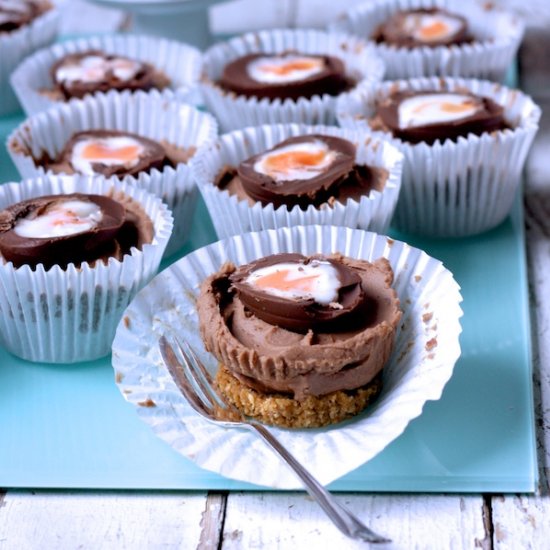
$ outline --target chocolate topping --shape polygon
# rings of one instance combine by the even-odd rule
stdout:
[[[385,22],[378,27],[373,35],[373,39],[377,42],[384,43],[398,47],[412,48],[426,46],[430,47],[443,46],[458,45],[472,42],[472,38],[469,34],[467,20],[461,16],[441,9],[434,8],[430,9],[423,9],[403,11],[396,12]],[[421,17],[427,15],[440,15],[449,17],[460,22],[459,28],[454,32],[437,40],[432,40],[426,41],[417,39],[413,34],[411,30],[406,28],[405,21],[411,16],[416,16]]]
[[[363,321],[366,311],[366,296],[361,286],[361,280],[358,274],[343,264],[330,259],[326,260],[336,269],[340,283],[337,303],[326,305],[316,302],[313,298],[303,299],[289,299],[277,296],[261,290],[246,282],[247,277],[258,269],[283,263],[290,263],[300,265],[311,264],[312,258],[307,258],[299,254],[284,253],[269,256],[240,267],[228,278],[236,290],[241,301],[254,315],[270,324],[299,332],[305,333],[309,330],[325,331],[330,330],[349,330],[353,325]]]
[[[258,53],[246,55],[235,60],[225,66],[219,84],[224,89],[248,97],[276,99],[276,98],[297,100],[299,98],[310,98],[315,95],[337,95],[353,86],[354,82],[346,76],[344,63],[339,59],[333,56],[318,54],[303,54],[291,51],[278,54]],[[248,68],[251,63],[260,58],[269,58],[278,59],[298,55],[305,57],[322,59],[324,66],[319,72],[300,80],[288,82],[268,83],[255,80],[249,73]]]
[[[438,140],[443,141],[447,139],[455,140],[461,136],[465,137],[471,133],[476,135],[510,128],[503,117],[504,111],[503,107],[499,105],[489,98],[481,97],[468,92],[459,91],[455,92],[424,90],[419,92],[405,91],[400,91],[393,93],[378,103],[376,109],[377,117],[374,121],[373,127],[380,123],[380,129],[391,132],[393,136],[407,142],[414,143],[424,142],[430,144]],[[411,97],[428,94],[439,95],[448,93],[459,93],[466,96],[475,104],[479,106],[476,112],[470,116],[443,123],[434,123],[403,128],[399,128],[399,107],[402,102]]]
[[[66,55],[57,61],[51,68],[52,79],[56,87],[66,99],[75,98],[82,98],[87,94],[98,92],[106,92],[111,89],[120,90],[142,90],[147,91],[158,86],[158,74],[155,68],[148,63],[130,59],[120,55],[107,54],[98,50],[90,50],[83,52]],[[81,64],[83,60],[89,56],[100,57],[107,62],[120,59],[137,63],[139,67],[134,76],[128,79],[121,79],[116,76],[113,69],[108,69],[103,79],[87,82],[83,80],[62,81],[57,78],[57,71],[61,68]]]
[[[126,166],[123,164],[112,164],[108,165],[100,163],[92,163],[93,172],[104,175],[107,177],[114,176],[123,177],[127,175],[136,175],[140,172],[155,169],[162,170],[164,166],[173,164],[167,156],[164,147],[155,141],[132,133],[109,130],[88,130],[74,134],[65,146],[55,163],[60,163],[67,162],[75,172],[79,172],[77,168],[71,161],[74,149],[77,144],[82,141],[119,137],[127,137],[132,139],[139,143],[143,148],[136,165],[131,167]]]
[[[73,193],[74,194],[44,196],[26,200],[15,204],[0,212],[0,252],[6,261],[11,261],[16,268],[26,264],[34,268],[39,264],[43,264],[46,270],[57,264],[64,269],[70,262],[78,266],[83,262],[91,262],[111,256],[120,257],[129,252],[132,246],[140,246],[142,238],[136,224],[137,217],[122,204],[106,196],[89,194]],[[23,218],[33,219],[43,214],[53,207],[71,200],[75,200],[94,203],[100,207],[102,214],[101,220],[90,230],[64,236],[39,238],[23,237],[17,234],[14,229],[18,221]]]
[[[35,18],[50,8],[49,4],[35,0],[0,0],[0,32],[10,32],[30,23]]]
[[[276,207],[283,205],[291,206],[298,205],[305,210],[310,204],[319,205],[325,202],[337,193],[338,188],[351,179],[358,180],[364,179],[355,168],[355,147],[351,142],[337,137],[318,135],[309,135],[290,138],[278,144],[273,148],[252,157],[240,163],[237,170],[245,191],[253,200],[266,204],[272,204]],[[309,179],[281,180],[277,181],[268,175],[256,171],[254,167],[255,163],[268,154],[289,145],[304,143],[313,143],[317,141],[325,143],[330,150],[338,153],[333,161],[321,174]]]

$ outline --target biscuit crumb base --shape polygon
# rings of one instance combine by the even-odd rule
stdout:
[[[311,428],[320,427],[340,422],[359,413],[379,395],[381,388],[381,375],[377,377],[367,385],[355,390],[347,391],[337,391],[324,396],[308,396],[304,401],[298,401],[282,394],[263,394],[245,385],[232,375],[226,367],[221,364],[216,376],[216,383],[221,393],[244,414],[267,424],[290,428]]]

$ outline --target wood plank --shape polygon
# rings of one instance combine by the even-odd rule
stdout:
[[[490,548],[490,530],[485,524],[486,511],[483,498],[479,496],[417,496],[340,494],[337,498],[375,531],[392,539],[391,549],[430,548]],[[223,550],[234,550],[244,548],[267,548],[271,549],[304,548],[365,549],[365,543],[352,541],[339,532],[329,521],[316,503],[306,493],[230,493],[223,532]]]
[[[203,534],[204,525],[212,523],[211,519],[204,516],[211,513],[219,518],[219,512],[216,508],[215,498],[208,507],[206,493],[190,493],[90,492],[8,491],[0,505],[0,548],[7,550],[64,549],[86,549],[111,548],[119,550],[135,550],[155,548],[197,548],[202,540],[210,542],[204,548],[218,548],[217,540]]]

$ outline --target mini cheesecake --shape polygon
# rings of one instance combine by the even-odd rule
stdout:
[[[46,1],[34,0],[0,0],[0,34],[14,31],[30,23],[36,18],[48,10],[52,7],[50,3]]]
[[[83,262],[107,261],[111,258],[120,259],[134,247],[141,249],[142,245],[152,241],[153,233],[152,222],[138,204],[130,200],[122,202],[108,196],[100,195],[73,193],[74,194],[42,196],[17,203],[0,212],[0,254],[5,261],[12,262],[15,268],[28,265],[34,268],[41,263],[46,270],[57,264],[64,270],[70,262],[78,266]]]
[[[342,138],[324,135],[305,135],[287,139],[269,150],[253,156],[241,162],[235,170],[227,169],[218,177],[217,186],[239,196],[264,205],[273,204],[276,208],[284,204],[291,208],[297,205],[304,210],[310,205],[318,206],[324,203],[339,200],[343,202],[348,198],[358,199],[363,195],[368,195],[372,189],[382,190],[387,178],[387,171],[356,163],[356,149],[354,144]]]
[[[291,427],[314,427],[338,422],[361,411],[380,391],[380,374],[392,351],[396,331],[401,315],[398,298],[392,287],[393,273],[387,260],[380,259],[372,263],[338,255],[305,257],[294,253],[284,253],[265,257],[239,267],[227,264],[203,283],[197,305],[201,333],[206,347],[220,362],[217,381],[222,393],[244,413],[272,424]]]
[[[373,39],[378,42],[399,47],[412,48],[425,46],[429,47],[459,45],[473,41],[468,31],[467,21],[464,17],[444,10],[436,9],[421,9],[397,12],[384,23],[378,27],[374,34]]]
[[[58,173],[80,173],[86,175],[101,174],[107,177],[114,176],[123,177],[128,175],[135,176],[144,171],[149,172],[154,169],[161,170],[167,166],[174,166],[178,163],[187,161],[194,152],[194,148],[187,150],[178,148],[165,143],[160,143],[133,133],[110,130],[87,130],[73,135],[56,159],[50,159],[46,157],[35,161],[46,169]]]
[[[491,132],[510,128],[504,118],[504,108],[488,98],[481,97],[465,91],[398,91],[379,101],[376,107],[376,114],[370,122],[371,128],[389,132],[395,137],[407,142],[414,143],[424,142],[429,144],[447,139],[455,140],[461,136],[465,137],[469,134],[481,135],[486,132]]]
[[[51,68],[51,74],[55,89],[64,99],[81,98],[88,94],[99,92],[106,92],[111,89],[118,90],[140,90],[147,91],[154,88],[162,89],[170,84],[167,77],[155,68],[151,64],[119,55],[108,54],[98,50],[90,50],[85,52],[70,54],[59,59]]]
[[[326,94],[334,96],[352,87],[353,83],[346,75],[344,63],[335,56],[302,54],[297,52],[287,52],[279,54],[257,53],[241,57],[227,64],[224,69],[218,84],[224,89],[241,96],[274,99],[287,99],[310,98],[315,95],[321,95]]]

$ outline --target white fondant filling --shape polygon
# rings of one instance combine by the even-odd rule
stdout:
[[[136,140],[130,137],[120,136],[99,139],[95,138],[83,139],[79,141],[74,145],[70,159],[70,163],[77,172],[87,175],[92,175],[95,173],[93,169],[93,164],[101,164],[107,166],[121,166],[127,169],[132,168],[137,165],[144,151],[144,147]],[[89,145],[98,144],[113,151],[127,147],[137,147],[137,153],[135,157],[130,160],[114,156],[104,157],[99,156],[91,158],[84,158],[84,152]]]
[[[258,269],[250,274],[245,281],[249,285],[272,295],[292,300],[303,299],[311,299],[322,305],[328,305],[338,300],[338,293],[341,285],[337,270],[330,262],[319,260],[313,260],[307,264],[282,263]],[[281,271],[287,271],[283,281],[288,288],[280,288],[262,285],[258,284],[258,280]]]
[[[114,74],[118,79],[126,81],[132,79],[137,73],[142,65],[139,62],[123,58],[115,58],[111,60],[107,60],[101,56],[93,55],[89,55],[72,64],[64,64],[56,69],[55,76],[57,82],[66,82],[71,83],[77,81],[88,83],[101,82],[106,78],[106,74],[112,70]]]
[[[99,205],[89,201],[73,200],[68,200],[57,203],[49,208],[43,213],[35,217],[33,212],[27,217],[19,219],[14,227],[14,232],[21,237],[28,238],[51,238],[67,236],[91,230],[101,221],[103,214]]]
[[[471,97],[466,95],[449,93],[447,94],[432,94],[428,93],[411,97],[402,101],[398,108],[398,122],[399,128],[403,129],[432,124],[452,122],[469,117],[475,114],[480,108],[478,104],[473,102]]]
[[[308,180],[320,175],[324,171],[332,164],[337,155],[335,151],[330,150],[327,144],[317,140],[293,144],[278,148],[260,157],[258,161],[254,164],[254,170],[258,173],[266,175],[277,181]],[[297,163],[285,170],[277,170],[273,167],[268,165],[269,159],[276,156],[295,152],[302,152],[312,154],[323,153],[322,159],[319,163],[312,165],[301,165]]]
[[[324,60],[318,57],[310,56],[289,55],[282,57],[260,57],[249,63],[247,67],[247,71],[250,78],[258,82],[269,84],[279,84],[303,80],[323,71],[325,67]],[[283,69],[288,64],[304,62],[311,66],[300,68],[297,67],[286,72],[268,70],[272,67]]]
[[[444,14],[408,14],[403,21],[404,30],[416,40],[422,42],[428,43],[443,40],[455,34],[460,30],[462,23],[460,19]],[[427,29],[438,24],[442,24],[441,32],[432,34],[424,34]]]

